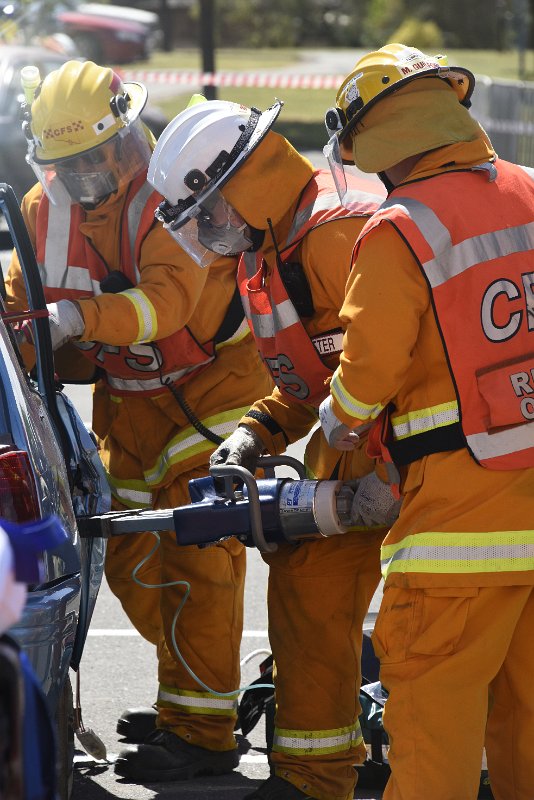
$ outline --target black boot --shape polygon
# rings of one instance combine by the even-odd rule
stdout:
[[[144,743],[121,751],[115,763],[115,774],[137,783],[187,780],[199,776],[217,775],[229,773],[239,765],[239,755],[237,749],[222,751],[215,751],[189,744],[174,733],[163,729],[158,729],[147,738]]]
[[[127,709],[123,712],[117,722],[116,731],[120,735],[126,740],[133,743],[142,743],[152,732],[156,730],[156,722],[158,713],[156,705],[149,707],[143,707]]]
[[[292,784],[277,776],[272,776],[265,781],[252,793],[245,796],[244,800],[313,800],[311,796],[300,790]]]

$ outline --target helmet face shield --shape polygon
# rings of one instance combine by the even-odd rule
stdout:
[[[347,191],[347,182],[345,170],[341,154],[340,145],[338,135],[333,134],[323,149],[323,153],[328,162],[337,191],[342,204]]]
[[[184,213],[182,208],[178,209],[167,202],[162,203],[156,213],[157,218],[164,223],[164,227],[196,263],[203,268],[208,266],[219,256],[237,255],[249,249],[252,244],[249,227],[245,221],[239,214],[225,199],[218,189],[214,188],[196,199],[196,203],[189,208],[184,223]]]
[[[55,162],[40,163],[33,156],[32,152],[28,153],[27,160],[43,187],[50,201],[57,206],[65,206],[74,203],[91,206],[97,205],[132,180],[143,171],[147,169],[151,153],[149,144],[141,122],[137,119],[111,138],[98,146],[68,158],[63,158]]]

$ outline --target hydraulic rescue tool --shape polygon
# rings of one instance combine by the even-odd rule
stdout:
[[[206,545],[234,536],[248,546],[253,546],[262,552],[276,551],[279,542],[294,542],[346,533],[350,525],[351,507],[355,488],[353,483],[336,480],[305,480],[303,464],[288,456],[277,457],[267,456],[258,460],[258,468],[264,470],[266,477],[257,479],[244,467],[229,465],[217,465],[210,468],[210,476],[191,480],[189,486],[192,504],[170,509],[112,512],[98,516],[77,519],[81,537],[106,537],[153,530],[175,530],[178,545]],[[290,466],[300,475],[298,480],[285,477],[277,478],[274,473],[275,466]]]

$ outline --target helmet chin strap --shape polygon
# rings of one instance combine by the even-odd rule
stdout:
[[[252,241],[252,244],[248,251],[256,252],[260,249],[263,244],[265,236],[266,231],[252,227],[253,226],[248,225],[249,234]]]
[[[379,172],[377,174],[379,178],[385,187],[388,193],[389,194],[395,187],[395,186],[387,176],[386,172]]]

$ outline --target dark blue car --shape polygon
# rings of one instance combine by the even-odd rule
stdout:
[[[68,535],[67,541],[59,548],[43,555],[41,583],[31,586],[22,619],[9,632],[27,654],[44,691],[50,714],[55,722],[57,737],[59,797],[64,800],[70,796],[74,747],[73,705],[70,672],[79,668],[86,636],[103,573],[105,539],[80,539],[77,523],[78,518],[104,513],[110,509],[110,492],[95,442],[73,406],[54,379],[54,364],[47,317],[35,318],[32,323],[37,356],[36,366],[30,378],[23,367],[12,330],[13,320],[3,313],[0,322],[0,518],[21,522],[57,515]],[[0,211],[8,224],[9,239],[15,243],[24,274],[30,311],[44,309],[45,301],[33,253],[15,196],[10,187],[0,183]]]

